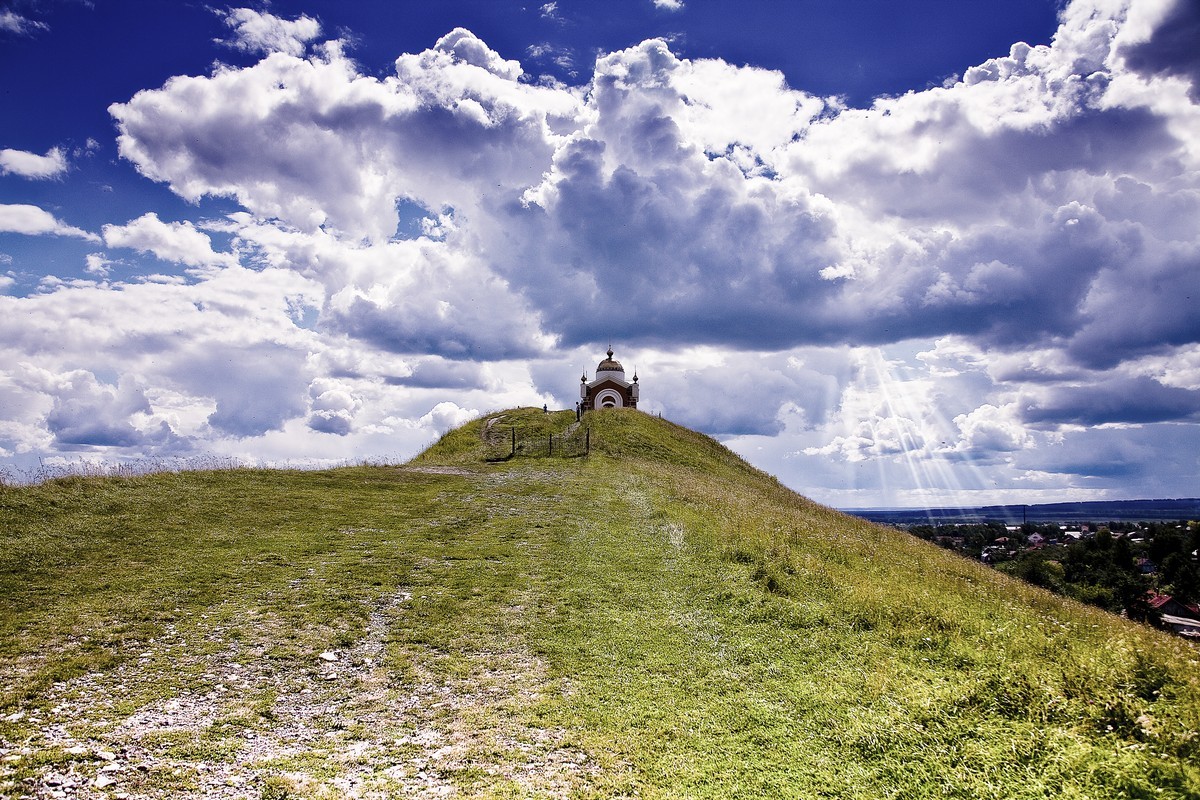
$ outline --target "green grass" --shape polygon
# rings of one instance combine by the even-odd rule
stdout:
[[[64,751],[39,726],[63,702],[87,710],[66,729],[111,748],[129,743],[121,723],[180,697],[214,713],[191,720],[192,735],[147,736],[136,744],[188,776],[202,760],[249,771],[265,796],[337,797],[347,775],[384,794],[435,782],[474,797],[1102,798],[1200,797],[1200,652],[1189,644],[1017,582],[904,534],[857,520],[801,498],[702,435],[634,411],[587,414],[593,451],[587,458],[518,458],[489,463],[513,424],[533,437],[565,434],[575,415],[522,408],[475,421],[449,434],[407,468],[363,467],[320,472],[236,470],[127,478],[66,479],[0,493],[0,750],[44,753],[0,768],[0,794],[38,775]],[[289,749],[299,720],[320,733],[301,750]],[[325,680],[318,652],[338,651],[338,680]],[[254,740],[278,742],[276,750],[254,756]],[[110,707],[98,702],[119,684],[122,700]]]

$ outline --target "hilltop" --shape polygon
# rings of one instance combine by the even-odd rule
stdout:
[[[1200,796],[1200,654],[1193,645],[1023,584],[903,533],[822,507],[783,487],[708,437],[638,412],[556,413],[519,409],[493,414],[452,431],[409,464],[320,471],[227,470],[121,478],[74,478],[0,490],[0,791],[3,797],[423,797],[881,797],[1044,798]]]

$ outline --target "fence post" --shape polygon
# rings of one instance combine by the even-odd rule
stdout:
[[[512,429],[512,447],[511,451],[510,456],[515,456],[516,444],[516,431],[514,426]]]
[[[551,433],[548,438],[549,440],[549,455],[553,455],[553,436]]]

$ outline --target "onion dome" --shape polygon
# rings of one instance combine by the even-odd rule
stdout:
[[[623,366],[617,361],[613,359],[613,351],[610,346],[607,352],[607,358],[599,363],[597,368],[597,372],[617,372],[624,373]]]

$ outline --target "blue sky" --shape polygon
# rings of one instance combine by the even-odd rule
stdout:
[[[1200,284],[1200,62],[1200,10],[1188,0],[1021,0],[1002,4],[850,1],[735,4],[683,0],[531,3],[277,2],[262,5],[33,0],[0,6],[0,467],[18,477],[43,464],[227,457],[266,463],[315,464],[411,456],[448,426],[512,404],[572,407],[581,370],[593,370],[608,345],[641,377],[644,408],[714,435],[800,492],[841,507],[1195,496],[1200,471],[1200,322],[1191,305]]]

